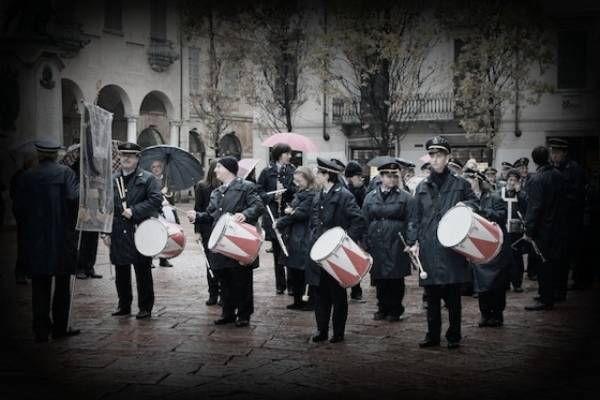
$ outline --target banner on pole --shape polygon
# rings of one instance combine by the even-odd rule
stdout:
[[[114,208],[113,199],[112,170],[112,126],[113,114],[93,104],[84,102],[85,110],[81,125],[80,148],[80,194],[78,218],[76,230],[112,233],[112,225]]]

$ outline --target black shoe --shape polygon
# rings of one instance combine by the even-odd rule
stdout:
[[[342,335],[335,335],[328,341],[331,343],[338,343],[344,341],[344,336]]]
[[[277,289],[276,293],[279,295],[284,294],[284,289]]]
[[[87,276],[90,278],[95,279],[99,279],[103,278],[103,276],[99,274],[96,273],[94,269],[93,269],[89,271],[88,270]]]
[[[536,302],[540,302],[541,298],[541,296],[539,295],[537,295],[533,297],[533,300]]]
[[[537,302],[534,304],[529,306],[525,306],[525,310],[530,311],[534,311],[551,310],[554,308],[553,305],[541,303],[542,302]]]
[[[54,332],[53,330],[52,336],[54,339],[67,337],[79,335],[82,331],[79,329],[70,329],[65,331],[60,331]]]
[[[78,271],[75,278],[83,280],[88,279],[88,275],[83,271]]]
[[[488,318],[482,317],[481,318],[478,324],[479,327],[489,327],[490,325],[490,320]]]
[[[374,313],[373,318],[373,320],[384,320],[386,318],[386,314],[378,311],[379,312]]]
[[[440,345],[440,341],[438,340],[432,340],[427,338],[423,341],[419,342],[419,347],[422,348],[435,347]]]
[[[204,303],[208,306],[216,305],[217,303],[217,297],[215,296],[210,296],[208,300]]]
[[[128,309],[118,309],[117,311],[112,313],[111,315],[114,316],[121,316],[130,315],[131,313],[132,312]]]
[[[168,260],[164,259],[161,259],[159,262],[159,266],[162,267],[169,267],[167,268],[173,267],[173,263],[172,265]]]
[[[304,306],[304,304],[298,303],[293,303],[288,305],[285,307],[289,310],[301,310]]]
[[[249,319],[243,318],[239,318],[239,319],[235,321],[235,326],[238,327],[245,327],[249,326]]]
[[[151,311],[144,310],[140,310],[136,315],[136,319],[147,319],[151,318]]]
[[[312,341],[315,342],[315,343],[324,341],[328,339],[328,335],[325,333],[323,333],[319,332],[318,334],[312,337]]]
[[[460,342],[454,341],[448,341],[447,346],[447,348],[452,350],[453,349],[458,349],[460,346]]]
[[[236,322],[234,317],[222,317],[214,321],[214,324],[217,325],[223,325]]]
[[[525,290],[523,288],[519,286],[519,287],[512,288],[514,289],[512,290],[516,293],[521,293]]]
[[[387,315],[386,318],[387,321],[390,322],[399,322],[400,320],[400,316],[396,315]]]

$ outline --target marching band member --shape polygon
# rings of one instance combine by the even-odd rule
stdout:
[[[195,200],[194,211],[199,212],[205,212],[210,204],[210,197],[212,192],[219,187],[220,183],[216,177],[215,173],[216,161],[212,160],[210,164],[204,180],[197,185],[195,193]],[[208,248],[208,243],[210,236],[212,223],[201,223],[199,218],[194,225],[195,233],[200,234],[202,244],[207,261],[210,264],[212,253]],[[211,273],[209,264],[206,269],[209,297],[205,304],[210,306],[218,303],[219,291],[219,286],[218,279]]]
[[[210,203],[205,212],[189,211],[187,215],[191,223],[211,223],[213,229],[220,217],[226,213],[232,213],[235,221],[258,225],[258,219],[264,210],[263,203],[258,195],[254,184],[236,176],[238,169],[238,161],[233,157],[224,157],[218,160],[215,169],[215,176],[222,184],[211,193]],[[221,317],[213,322],[217,325],[233,323],[238,327],[245,327],[249,325],[250,317],[254,310],[253,305],[253,269],[259,266],[256,262],[250,265],[241,265],[238,261],[223,255],[214,253],[211,257],[211,267],[219,281],[223,309]]]
[[[118,146],[120,152],[121,170],[113,175],[114,191],[114,210],[112,234],[101,234],[104,244],[110,247],[110,259],[115,268],[116,275],[115,282],[119,300],[118,309],[111,315],[116,316],[130,315],[131,311],[132,296],[131,277],[131,263],[135,271],[137,286],[139,311],[135,318],[140,319],[150,318],[154,302],[154,294],[151,267],[151,257],[142,256],[135,246],[134,237],[136,226],[148,218],[158,216],[161,209],[162,196],[160,190],[160,183],[152,174],[142,169],[138,165],[141,147],[133,143],[125,143]]]
[[[525,193],[520,186],[520,173],[517,169],[512,169],[506,173],[506,183],[504,195],[506,199],[514,199],[511,208],[510,208],[512,215],[507,215],[508,221],[518,221],[518,213],[525,217],[527,206],[527,201]],[[509,275],[512,286],[514,291],[519,293],[523,291],[522,285],[524,269],[524,265],[523,258],[524,250],[523,246],[517,245],[516,249],[511,247],[513,259],[511,265]],[[510,229],[507,234],[507,238],[511,245],[519,240],[522,236],[524,230],[519,229],[514,231]]]
[[[310,261],[309,256],[310,248],[308,238],[310,233],[309,228],[310,215],[315,192],[315,176],[310,168],[304,166],[297,168],[294,174],[294,180],[297,190],[292,201],[284,211],[285,215],[278,219],[276,227],[281,232],[288,230],[287,239],[288,237],[287,248],[289,253],[288,262],[288,272],[291,276],[291,280],[294,300],[292,304],[288,305],[287,309],[298,309],[308,311],[314,311],[314,305],[310,304],[310,300],[314,301],[314,296],[309,296],[309,303],[304,302],[302,298],[306,288],[305,270],[307,265]]]
[[[515,168],[514,167],[511,163],[504,161],[501,163],[500,176],[498,180],[497,179],[497,184],[498,188],[502,188],[502,187],[506,186],[507,180],[507,175],[508,171],[512,170]]]
[[[474,291],[479,293],[478,301],[481,314],[479,327],[498,327],[503,325],[503,313],[506,303],[506,286],[507,280],[506,271],[511,262],[510,242],[506,239],[499,254],[491,262],[484,264],[472,264],[474,279]],[[507,214],[506,205],[498,195],[492,191],[484,175],[478,171],[466,169],[463,175],[471,185],[472,190],[479,199],[477,213],[490,221],[495,222],[501,227],[506,236],[506,222]]]
[[[332,162],[321,158],[317,158],[317,168],[316,181],[322,188],[315,196],[311,213],[311,245],[315,242],[322,233],[331,228],[339,226],[344,229],[351,238],[358,243],[363,236],[365,225],[361,212],[352,194],[339,183],[339,175],[342,171],[338,165]],[[325,272],[314,262],[309,262],[306,276],[308,285],[317,286],[316,293],[315,313],[318,332],[312,339],[313,343],[328,340],[329,321],[332,313],[333,333],[330,343],[343,342],[348,309],[347,293],[345,289],[341,287],[335,279]]]
[[[459,176],[463,175],[462,174],[463,169],[463,165],[462,163],[459,159],[455,158],[450,158],[448,162],[448,167],[453,174]]]
[[[539,146],[532,151],[532,159],[538,166],[536,173],[529,178],[527,193],[528,202],[527,207],[527,213],[525,219],[526,239],[532,241],[532,247],[538,246],[540,255],[534,251],[529,255],[539,259],[538,281],[539,287],[539,300],[534,304],[524,308],[529,311],[552,310],[555,300],[554,291],[554,276],[557,269],[557,265],[563,253],[567,232],[565,228],[567,224],[565,211],[566,207],[563,197],[567,186],[566,180],[560,172],[549,164],[549,153],[547,147]]]
[[[461,337],[461,285],[470,281],[471,273],[466,259],[451,249],[443,247],[437,239],[437,228],[440,220],[445,213],[460,202],[478,201],[467,181],[451,173],[448,167],[451,149],[450,145],[444,137],[436,136],[426,141],[426,148],[431,158],[431,174],[417,186],[415,195],[416,205],[417,236],[409,230],[407,239],[412,242],[419,241],[409,249],[417,257],[422,254],[422,263],[428,278],[419,280],[420,285],[424,286],[427,300],[427,312],[428,330],[425,340],[419,343],[420,347],[438,346],[440,342],[441,326],[441,299],[444,299],[448,308],[450,325],[446,333],[449,349],[459,348]]]
[[[358,162],[354,161],[349,161],[345,168],[344,173],[347,183],[346,187],[353,195],[359,208],[362,207],[367,191],[365,187],[362,172],[362,168]],[[351,299],[357,301],[362,301],[362,290],[360,282],[352,287],[350,295]]]
[[[514,165],[513,163],[513,168],[517,169],[519,172],[521,176],[521,188],[525,188],[527,183],[530,176],[528,168],[529,163],[529,159],[526,157],[522,157],[515,161]]]
[[[293,183],[293,175],[295,168],[290,162],[291,156],[291,148],[288,144],[278,143],[271,149],[272,163],[262,171],[258,179],[257,186],[257,191],[265,206],[270,208],[274,218],[277,219],[283,212],[287,206],[292,201],[295,191],[295,187]],[[276,287],[277,294],[283,294],[286,289],[287,284],[285,268],[285,256],[277,239],[272,227],[273,222],[267,212],[263,217],[263,228],[266,234],[266,240],[271,241],[273,252]],[[267,194],[280,189],[286,189],[284,193]],[[292,294],[289,287],[288,294]]]
[[[497,169],[493,167],[488,167],[484,172],[485,177],[491,188],[494,191],[498,189],[497,180]]]
[[[414,200],[409,193],[399,188],[400,178],[400,165],[396,162],[378,166],[382,184],[377,189],[370,192],[365,199],[362,210],[367,226],[365,241],[369,253],[373,258],[373,266],[370,272],[374,280],[377,292],[378,310],[374,315],[374,320],[381,320],[385,319],[390,322],[396,322],[404,312],[403,300],[405,290],[404,277],[411,274],[411,263],[398,234],[400,232],[406,237],[407,229],[415,229],[415,225],[413,220]]]

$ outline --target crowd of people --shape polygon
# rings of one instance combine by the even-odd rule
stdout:
[[[442,136],[435,136],[424,144],[430,158],[415,177],[415,163],[391,156],[377,167],[378,174],[369,180],[358,162],[318,158],[315,169],[290,163],[292,150],[287,144],[276,144],[271,151],[272,162],[257,177],[254,169],[239,177],[238,159],[226,156],[211,162],[204,180],[196,188],[194,209],[185,216],[199,236],[207,259],[208,306],[221,306],[222,312],[215,325],[249,326],[254,309],[253,272],[260,264],[259,257],[246,266],[229,256],[209,250],[209,238],[219,218],[229,212],[234,221],[249,224],[264,232],[266,241],[271,241],[276,294],[293,296],[289,310],[315,312],[316,328],[312,341],[343,342],[348,311],[348,290],[309,256],[314,243],[326,231],[337,226],[372,257],[369,283],[375,287],[377,307],[373,320],[401,321],[404,310],[405,280],[420,259],[424,273],[419,278],[427,319],[427,330],[420,347],[440,346],[443,307],[447,308],[449,325],[445,335],[449,350],[461,346],[461,295],[477,296],[481,315],[479,327],[502,327],[507,291],[522,292],[526,253],[528,278],[538,281],[539,293],[526,311],[543,311],[566,299],[568,290],[590,288],[595,274],[590,256],[592,244],[591,223],[597,216],[597,187],[590,183],[581,166],[569,158],[569,142],[552,138],[547,146],[536,147],[530,155],[537,171],[529,173],[529,158],[521,158],[513,164],[502,161],[500,175],[493,166],[481,171],[475,159],[464,163],[453,157],[450,143]],[[69,326],[70,276],[78,271],[78,278],[102,278],[94,271],[98,233],[88,233],[80,243],[80,255],[73,253],[79,179],[72,168],[57,163],[58,144],[41,140],[37,145],[39,163],[15,175],[10,185],[18,228],[19,254],[15,273],[19,282],[32,279],[33,333],[39,342],[80,333]],[[139,166],[140,145],[125,142],[119,146],[121,166],[113,178],[125,186],[126,202],[119,198],[115,182],[113,230],[98,235],[110,249],[110,261],[115,267],[118,305],[112,316],[130,316],[132,309],[131,265],[137,282],[138,319],[151,318],[154,301],[151,258],[139,253],[134,238],[137,225],[168,210],[172,200],[162,177],[163,165],[153,164],[149,173]],[[497,255],[490,262],[479,264],[439,242],[437,232],[442,217],[455,206],[465,206],[502,229],[504,239]],[[360,282],[351,288],[350,299],[363,302]],[[36,252],[25,252],[25,244],[36,247]],[[164,258],[158,265],[165,267],[172,265]],[[572,270],[573,287],[566,287]]]

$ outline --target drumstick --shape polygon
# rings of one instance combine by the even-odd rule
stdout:
[[[268,205],[264,208],[266,208],[272,221],[272,227],[276,235],[277,241],[279,242],[280,246],[286,257],[289,257],[289,255],[280,233],[276,227],[275,223],[275,219],[269,206]]]
[[[309,285],[306,285],[305,293],[304,293],[302,297],[302,301],[308,302],[309,298],[308,294],[309,290]]]
[[[126,197],[125,187],[122,175],[116,179],[116,180],[118,192],[119,196],[122,201],[122,206],[124,211],[127,208]]]
[[[272,191],[265,193],[268,195],[276,194],[285,192],[286,191],[288,190],[284,188],[285,189],[281,189]]]
[[[419,277],[424,280],[427,279],[428,275],[424,270],[420,261],[418,257],[416,257],[412,252],[408,252],[410,258],[413,265],[417,266],[420,272]],[[409,247],[406,242],[402,233],[403,232],[398,232],[399,235],[405,247]]]

